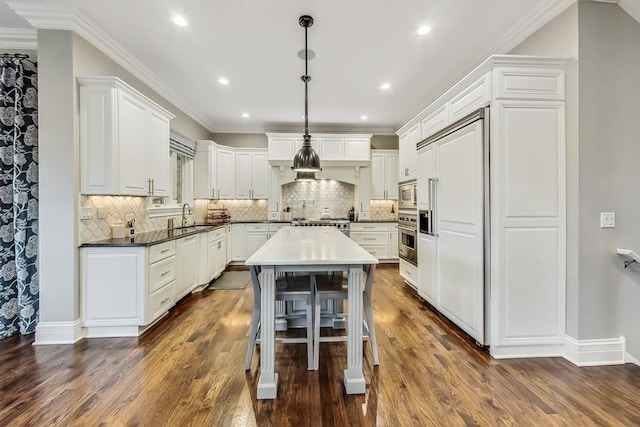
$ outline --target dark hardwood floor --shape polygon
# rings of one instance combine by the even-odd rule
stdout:
[[[185,426],[306,425],[346,426],[571,425],[640,425],[640,367],[633,365],[579,368],[560,358],[507,360],[495,360],[428,307],[399,278],[396,265],[381,266],[377,269],[374,305],[381,365],[373,368],[368,343],[364,365],[367,394],[350,397],[343,392],[342,373],[345,366],[345,343],[327,343],[322,345],[319,371],[306,371],[306,345],[278,346],[276,365],[280,380],[278,400],[256,401],[258,351],[255,355],[250,373],[243,368],[252,301],[252,289],[207,291],[187,297],[154,329],[139,339],[93,339],[66,346],[32,346],[32,338],[14,337],[0,341],[0,426],[103,425]]]

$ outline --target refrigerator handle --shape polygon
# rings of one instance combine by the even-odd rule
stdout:
[[[430,186],[429,190],[430,196],[430,229],[431,233],[429,233],[435,237],[439,237],[436,231],[437,220],[436,222],[436,212],[437,208],[436,204],[437,200],[437,186],[438,178],[430,178]]]
[[[426,223],[427,229],[427,235],[433,235],[433,224],[432,220],[433,214],[433,178],[428,178],[428,212],[427,225]]]

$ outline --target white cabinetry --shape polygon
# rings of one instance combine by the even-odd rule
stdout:
[[[453,86],[434,102],[398,131],[400,138],[407,139],[410,131],[420,122],[423,140],[481,107],[489,106],[490,116],[485,134],[489,137],[490,178],[490,210],[489,214],[490,228],[485,228],[485,252],[491,255],[485,282],[489,327],[486,333],[493,357],[559,356],[564,354],[566,245],[565,183],[564,70],[566,60],[551,58],[498,55],[490,58]],[[445,180],[438,177],[437,201],[439,237],[420,235],[418,240],[419,294],[447,315],[452,312],[451,301],[467,301],[450,294],[448,289],[440,288],[444,276],[461,278],[461,270],[451,267],[457,263],[467,263],[472,258],[460,255],[466,247],[459,245],[460,252],[453,253],[442,235],[445,228],[460,223],[459,219],[447,216],[445,199],[452,189],[445,190]],[[445,154],[422,148],[419,159],[418,199],[419,209],[429,209],[427,179],[455,169],[441,167]],[[468,167],[445,179],[452,182],[468,174]],[[403,272],[404,265],[401,261],[400,270],[403,277],[411,275],[410,268]],[[467,192],[471,187],[466,185],[459,188]],[[453,237],[472,234],[457,232]]]
[[[371,199],[388,199],[397,200],[398,196],[398,150],[373,150],[371,155],[372,163],[371,168],[372,182]]]
[[[198,284],[199,241],[200,237],[198,233],[176,240],[176,283],[175,290],[176,300],[179,300],[193,290]]]
[[[403,132],[399,137],[399,164],[398,169],[399,175],[398,179],[400,182],[415,179],[416,175],[416,154],[417,156],[416,144],[421,140],[421,130],[420,123],[416,123],[411,127]]]
[[[237,149],[235,153],[235,199],[267,199],[268,195],[270,179],[270,170],[267,158],[267,150],[251,150]]]
[[[368,134],[364,135],[324,134],[315,134],[311,140],[311,144],[314,149],[319,154],[322,164],[326,166],[338,166],[347,164],[351,165],[358,164],[364,166],[368,165],[370,161],[370,139],[372,135]],[[294,156],[302,145],[302,138],[296,135],[288,134],[276,134],[268,133],[268,160],[272,165],[285,166],[290,166]]]
[[[247,243],[245,226],[249,224],[232,224],[231,227],[232,230],[231,255],[230,261],[243,261],[247,259]]]
[[[268,240],[269,234],[269,224],[265,223],[252,223],[248,224],[245,224],[246,240],[246,247],[245,260],[249,257]]]
[[[196,152],[194,166],[195,182],[194,197],[198,199],[233,199],[235,196],[235,152],[227,147],[217,145],[213,141],[205,140],[200,140],[196,142]]]
[[[225,227],[224,227],[207,232],[207,248],[208,260],[207,265],[208,281],[210,281],[222,274],[226,266],[227,261],[226,238]]]
[[[412,287],[416,290],[418,287],[418,271],[416,266],[412,264],[401,258],[399,260],[399,273],[402,278]]]
[[[398,258],[398,246],[397,223],[350,223],[350,237],[371,254],[375,256],[380,260],[394,260]]]
[[[173,115],[116,77],[78,77],[80,88],[80,104],[79,109],[80,123],[81,189],[82,194],[119,195],[148,195],[165,196],[169,195],[170,172],[169,133],[169,123]]]
[[[174,293],[175,259],[175,241],[170,241],[149,247],[86,247],[81,249],[81,318],[87,337],[137,336],[172,306],[175,302]]]

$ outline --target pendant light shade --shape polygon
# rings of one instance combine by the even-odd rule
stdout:
[[[312,79],[308,74],[308,56],[309,54],[307,40],[307,36],[308,28],[313,25],[313,18],[308,15],[304,15],[299,18],[299,24],[305,28],[305,48],[304,52],[305,64],[305,74],[301,78],[305,85],[305,133],[303,136],[303,145],[294,157],[292,169],[298,172],[312,172],[321,171],[320,160],[318,155],[311,145],[311,137],[308,131],[308,82]]]
[[[307,182],[316,180],[315,173],[316,172],[309,172],[297,171],[295,181],[298,182]]]

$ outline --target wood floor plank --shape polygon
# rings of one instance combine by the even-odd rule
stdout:
[[[364,345],[365,358],[363,366],[367,389],[364,395],[346,396],[342,380],[346,353],[345,343],[322,343],[319,371],[306,370],[306,345],[277,345],[276,369],[280,377],[278,398],[272,401],[257,401],[256,394],[259,348],[255,351],[250,372],[244,372],[244,356],[253,300],[251,288],[240,290],[207,290],[184,299],[153,329],[141,338],[87,339],[72,346],[32,346],[32,337],[12,337],[0,342],[0,425],[15,426],[157,426],[161,425],[200,426],[463,426],[534,425],[556,426],[595,425],[627,426],[640,425],[640,367],[633,365],[579,368],[560,358],[496,360],[427,304],[402,282],[395,265],[382,265],[377,269],[373,300],[381,364],[373,367],[369,342]]]

